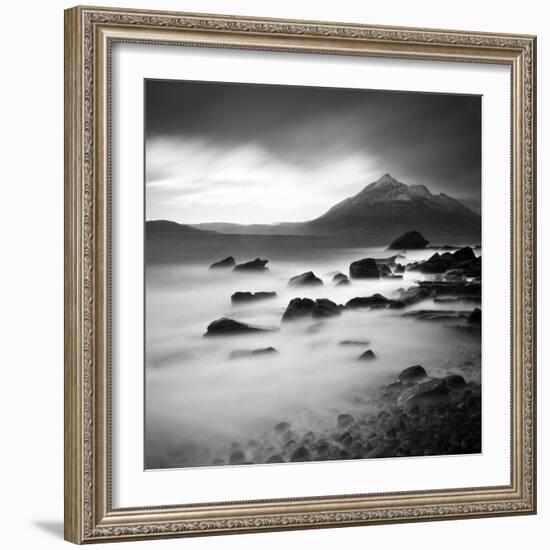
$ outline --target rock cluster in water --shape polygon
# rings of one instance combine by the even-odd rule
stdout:
[[[414,365],[401,371],[396,381],[368,392],[353,402],[357,409],[336,414],[333,427],[304,431],[294,427],[290,421],[282,420],[259,438],[243,443],[235,442],[225,455],[216,457],[213,464],[267,463],[467,453],[480,452],[481,438],[481,389],[479,384],[467,381],[461,374],[432,378],[422,365]],[[282,316],[282,322],[337,317],[347,310],[404,309],[402,315],[418,321],[439,322],[479,335],[482,313],[479,307],[463,309],[406,309],[428,298],[440,303],[481,303],[481,257],[477,257],[471,247],[440,246],[429,259],[405,265],[401,254],[383,258],[365,258],[350,263],[348,276],[340,272],[330,274],[333,285],[350,285],[350,279],[402,278],[406,270],[428,275],[414,286],[399,289],[389,296],[376,293],[370,296],[356,296],[343,305],[326,298],[296,297],[290,300]],[[204,336],[223,336],[273,331],[277,328],[256,326],[229,318],[221,318],[210,323]],[[394,240],[389,248],[397,250],[426,249],[429,242],[417,231],[411,231]],[[257,259],[239,264],[230,256],[213,264],[210,268],[232,268],[236,271],[266,271],[268,260]],[[362,347],[355,359],[362,362],[376,361],[378,351],[370,348],[369,339],[341,340],[337,345]],[[231,302],[245,304],[276,297],[276,292],[240,292],[231,295]],[[323,285],[323,281],[309,270],[290,279],[287,286],[297,288]],[[228,359],[241,359],[266,355],[277,356],[278,351],[272,347],[232,351]],[[306,329],[310,334],[320,329],[324,322],[319,321]]]
[[[324,298],[316,299],[315,301],[309,298],[294,298],[289,303],[282,317],[282,321],[290,321],[308,317],[319,318],[331,317],[340,315],[342,307],[338,305],[330,300]]]

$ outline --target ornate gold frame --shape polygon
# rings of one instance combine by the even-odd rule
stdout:
[[[65,11],[65,512],[65,539],[77,543],[297,529],[536,513],[535,368],[536,330],[535,307],[536,196],[535,181],[535,69],[536,37],[528,36],[371,26],[102,8],[76,7]],[[110,494],[110,245],[109,98],[111,45],[118,41],[345,55],[391,57],[504,64],[511,68],[512,104],[512,319],[512,445],[511,482],[508,486],[392,494],[359,495],[132,509],[112,509]]]

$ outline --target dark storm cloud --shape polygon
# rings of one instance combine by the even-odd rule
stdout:
[[[146,84],[146,152],[149,217],[166,217],[191,222],[201,221],[215,209],[227,221],[297,221],[315,217],[345,197],[354,194],[386,172],[406,184],[424,184],[434,193],[444,192],[458,198],[479,198],[481,191],[481,98],[477,96],[267,85],[148,80]]]
[[[425,183],[433,190],[460,197],[479,196],[481,171],[481,98],[477,96],[302,87],[170,81],[147,81],[147,138],[158,136],[199,137],[222,146],[248,143],[262,146],[273,154],[293,163],[306,165],[330,162],[331,157],[351,151],[362,151],[367,155],[377,155],[380,166],[405,183]]]

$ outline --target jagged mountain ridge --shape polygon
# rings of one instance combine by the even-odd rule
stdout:
[[[389,174],[384,174],[381,178],[369,184],[354,196],[345,199],[333,206],[324,214],[312,220],[294,223],[239,225],[241,224],[219,222],[195,224],[189,226],[194,228],[232,234],[294,235],[330,235],[355,237],[366,236],[393,239],[396,235],[414,229],[419,231],[431,240],[457,237],[466,237],[479,238],[481,234],[481,217],[459,201],[443,193],[433,195],[425,185],[407,185],[396,180]]]
[[[481,225],[481,217],[457,200],[443,193],[434,195],[423,185],[407,185],[396,180],[386,173],[380,178],[367,186],[357,194],[338,203],[317,219],[308,222],[309,229],[316,233],[344,234],[349,233],[355,234],[366,231],[377,234],[389,232],[396,233],[414,229],[427,234],[448,235],[480,235]]]

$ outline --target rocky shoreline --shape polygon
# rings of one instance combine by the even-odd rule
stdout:
[[[404,370],[396,381],[376,389],[355,400],[351,409],[334,416],[333,427],[321,430],[300,430],[294,427],[291,421],[280,421],[257,439],[252,439],[243,444],[235,442],[224,453],[213,460],[214,465],[232,464],[230,465],[400,457],[466,454],[481,452],[481,386],[474,382],[467,382],[462,375],[450,375],[440,378],[430,378],[421,366],[413,366]],[[417,375],[411,375],[411,370],[416,370]]]
[[[403,370],[396,379],[357,395],[347,410],[338,411],[328,426],[304,429],[294,425],[292,419],[281,419],[265,432],[245,442],[235,442],[208,459],[212,465],[230,465],[458,454],[481,452],[481,385],[465,369],[461,372],[449,372],[444,376],[433,376],[420,365],[414,365]],[[327,318],[337,318],[347,311],[396,310],[395,314],[421,322],[434,322],[481,337],[481,256],[475,253],[480,247],[428,246],[428,241],[416,230],[396,238],[389,248],[400,252],[430,248],[437,250],[427,260],[404,263],[406,256],[399,253],[386,258],[361,258],[350,263],[347,275],[338,271],[330,274],[332,286],[351,285],[358,279],[402,278],[406,272],[417,273],[419,277],[414,286],[399,289],[386,296],[378,293],[367,296],[357,296],[341,304],[326,298],[293,297],[281,314],[281,325],[288,326],[300,319],[321,320]],[[204,337],[229,337],[233,335],[277,331],[280,327],[256,326],[223,316],[211,322],[204,333]],[[268,260],[257,259],[239,264],[231,256],[211,264],[212,269],[266,272]],[[324,281],[311,271],[290,277],[287,287],[306,290],[312,287],[323,287]],[[376,361],[378,350],[370,349],[368,340],[343,340],[337,344],[357,346],[357,361]],[[245,290],[233,293],[231,303],[245,304],[276,297],[276,292],[252,292]],[[233,350],[228,359],[239,359],[279,353],[273,346],[259,349]],[[447,309],[416,309],[411,307],[427,300],[444,304]],[[481,366],[477,363],[469,367],[479,370]]]

